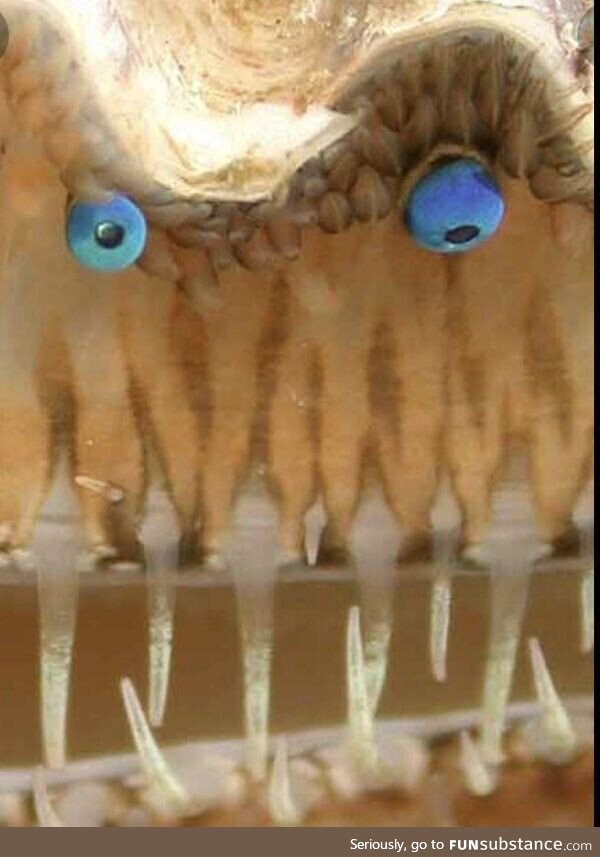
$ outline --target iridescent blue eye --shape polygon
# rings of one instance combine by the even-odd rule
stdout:
[[[445,162],[435,167],[416,184],[408,199],[405,212],[405,222],[415,241],[424,248],[442,253],[457,253],[472,249],[485,241],[498,229],[504,215],[504,201],[499,187],[494,179],[484,167],[473,159],[465,158]]]
[[[76,202],[70,208],[67,219],[67,241],[71,251],[77,260],[84,266],[101,271],[119,271],[132,265],[142,253],[146,242],[147,226],[143,214],[127,197],[115,196],[109,202],[102,204],[95,204]]]

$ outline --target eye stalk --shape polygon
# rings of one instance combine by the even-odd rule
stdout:
[[[68,212],[66,228],[68,246],[79,263],[94,270],[109,272],[120,271],[134,264],[143,252],[147,236],[147,226],[144,216],[137,206],[126,197],[117,195],[105,204],[97,204],[74,202]]]
[[[458,158],[436,164],[418,181],[408,197],[404,216],[407,227],[416,242],[426,249],[445,254],[465,252],[483,243],[497,231],[504,214],[504,202],[500,188],[491,174],[477,160],[470,158]]]

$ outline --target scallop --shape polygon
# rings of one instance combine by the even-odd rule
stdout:
[[[9,655],[1,662],[0,826],[136,826],[591,826],[594,587],[593,536],[593,95],[588,7],[540,0],[515,9],[502,2],[349,0],[190,3],[178,0],[102,2],[7,0],[0,16],[0,643]]]

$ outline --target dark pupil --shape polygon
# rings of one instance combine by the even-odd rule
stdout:
[[[95,238],[97,243],[102,247],[106,249],[114,249],[122,244],[125,236],[125,231],[123,227],[116,223],[112,222],[102,222],[95,227]]]
[[[480,231],[479,228],[473,225],[463,225],[447,231],[445,235],[445,240],[450,243],[457,244],[461,244],[469,242],[478,236]]]

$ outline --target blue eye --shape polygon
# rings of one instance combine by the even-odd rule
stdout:
[[[504,215],[504,202],[500,189],[492,176],[476,160],[466,158],[448,161],[434,168],[417,183],[410,194],[405,211],[405,222],[415,241],[424,248],[442,253],[457,253],[472,249],[485,241],[498,229]]]
[[[140,257],[146,243],[147,227],[143,214],[127,197],[115,196],[109,202],[102,204],[94,204],[77,202],[72,205],[68,213],[66,229],[68,245],[75,258],[84,266],[101,271],[118,271],[130,266]]]

